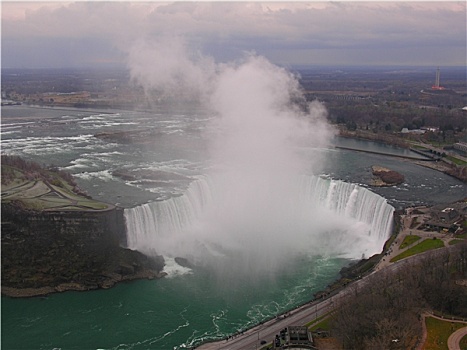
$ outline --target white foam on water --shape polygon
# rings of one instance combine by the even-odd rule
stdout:
[[[0,131],[0,135],[4,135],[4,136],[8,135],[17,134],[21,132],[20,130],[2,131],[4,130]]]
[[[1,126],[2,128],[7,127],[21,127],[25,125],[34,124],[36,123],[34,122],[20,122],[16,123],[2,123]]]
[[[167,277],[175,277],[190,274],[194,273],[193,272],[193,270],[187,267],[180,266],[180,265],[176,263],[175,258],[171,257],[164,256],[165,265],[162,272],[167,273]]]
[[[391,230],[393,209],[384,198],[368,190],[353,184],[312,177],[304,180],[299,191],[302,195],[288,199],[283,197],[283,203],[271,203],[258,205],[250,198],[247,203],[241,193],[225,192],[226,188],[214,178],[204,178],[193,182],[183,196],[172,198],[166,201],[150,203],[124,211],[127,223],[128,247],[150,254],[155,251],[161,254],[189,257],[203,264],[220,262],[214,257],[221,257],[232,266],[250,266],[250,273],[274,269],[283,265],[288,257],[309,253],[355,259],[370,256],[380,251]]]
[[[74,176],[81,179],[91,181],[89,180],[98,179],[107,182],[114,180],[115,180],[110,171],[108,170],[101,170],[103,171],[86,172],[76,173],[72,176]]]

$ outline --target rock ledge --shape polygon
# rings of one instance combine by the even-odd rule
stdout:
[[[402,183],[406,180],[403,175],[397,172],[381,166],[373,165],[372,170],[373,178],[370,185],[376,187],[381,187],[394,186]]]

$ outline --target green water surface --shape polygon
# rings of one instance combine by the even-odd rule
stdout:
[[[302,258],[290,265],[277,276],[257,279],[243,278],[229,280],[228,276],[216,276],[207,270],[198,269],[189,274],[155,280],[136,281],[118,285],[111,289],[85,292],[68,292],[42,297],[23,299],[2,298],[2,349],[177,349],[188,348],[203,341],[222,338],[290,309],[313,298],[313,294],[337,278],[339,269],[348,262],[343,258]]]

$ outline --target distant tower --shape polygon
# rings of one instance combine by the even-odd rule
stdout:
[[[432,86],[433,91],[434,90],[444,90],[444,87],[441,87],[440,84],[440,70],[439,65],[436,72],[435,85]]]

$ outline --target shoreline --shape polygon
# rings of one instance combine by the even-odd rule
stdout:
[[[204,350],[227,349],[243,349],[243,343],[249,340],[251,344],[257,344],[260,339],[255,337],[260,331],[263,336],[271,329],[269,338],[273,340],[273,334],[285,326],[297,323],[289,320],[291,315],[300,320],[301,324],[310,324],[315,325],[319,322],[339,304],[352,288],[358,289],[357,285],[364,285],[366,279],[375,274],[393,273],[400,268],[405,268],[407,262],[420,256],[431,254],[433,250],[426,251],[406,258],[399,261],[391,261],[392,258],[418,244],[423,240],[440,239],[444,245],[436,250],[456,248],[448,243],[456,238],[452,235],[433,231],[428,232],[412,227],[413,218],[423,214],[418,213],[419,208],[427,209],[432,206],[421,205],[414,207],[410,206],[404,209],[402,213],[398,213],[398,223],[393,232],[387,240],[381,252],[367,259],[362,259],[356,264],[350,267],[354,276],[349,278],[342,276],[326,289],[315,294],[314,298],[294,308],[279,315],[274,319],[270,319],[250,327],[237,334],[238,338],[233,338],[229,345],[226,340],[209,340],[195,345],[195,349]],[[420,235],[422,239],[403,248],[399,248],[404,238],[413,233]],[[367,268],[361,275],[356,275],[361,267]],[[452,322],[457,322],[453,317]]]
[[[434,161],[433,159],[425,158],[420,158],[411,156],[394,154],[381,152],[377,151],[373,151],[360,149],[350,147],[338,146],[334,146],[334,148],[339,149],[365,153],[381,155],[385,156],[390,157],[400,158],[409,160],[418,161],[429,162]],[[364,140],[366,141],[376,142],[377,141],[370,140]],[[356,138],[363,141],[364,139]],[[395,146],[398,147],[400,146]]]
[[[465,183],[467,182],[467,167],[465,166],[462,168],[454,166],[445,161],[443,157],[439,157],[438,159],[432,159],[428,158],[425,160],[418,158],[409,156],[386,154],[386,153],[355,149],[343,147],[337,147],[335,148],[346,149],[352,151],[378,154],[391,157],[398,157],[414,163],[415,164],[441,172],[458,180]],[[380,139],[376,139],[371,137],[364,137],[367,135],[361,134],[353,134],[345,130],[339,130],[338,137],[375,142],[396,147],[412,150],[410,145],[403,140],[398,139],[394,139],[389,135]],[[460,171],[456,171],[460,168]]]
[[[136,281],[137,280],[148,280],[159,279],[164,277],[168,274],[164,272],[157,272],[150,270],[145,270],[131,275],[125,275],[113,274],[106,279],[99,285],[88,285],[78,282],[63,283],[56,286],[48,286],[33,288],[27,288],[1,287],[1,293],[2,297],[6,297],[18,299],[42,297],[45,297],[49,295],[71,291],[83,292],[109,289],[120,283]]]
[[[116,283],[138,279],[151,279],[163,277],[164,257],[149,257],[139,252],[126,248],[127,243],[125,221],[122,209],[113,205],[94,200],[77,188],[73,178],[70,174],[45,168],[36,163],[26,161],[19,157],[2,156],[2,217],[1,294],[18,298],[22,297],[43,296],[51,293],[69,291],[81,291],[112,288]],[[34,180],[31,179],[30,173],[34,173]]]
[[[42,109],[60,110],[69,111],[86,111],[104,114],[109,114],[122,111],[150,112],[150,109],[134,106],[130,109],[128,105],[116,106],[81,106],[65,105],[55,106],[49,105],[27,104],[23,104],[10,106],[8,105],[2,107],[11,107],[13,108],[17,106],[22,107]],[[360,140],[369,141],[406,149],[411,149],[410,144],[404,139],[388,134],[371,134],[361,130],[352,132],[342,128],[336,125],[339,137]],[[423,159],[408,156],[387,154],[383,153],[349,148],[345,147],[335,146],[335,148],[354,151],[380,154],[385,156],[402,158],[413,162],[418,165],[426,167],[443,173],[459,180],[463,182],[467,182],[467,175],[458,174],[453,171],[451,166],[444,162],[442,158],[436,161],[432,159],[421,160]],[[436,164],[428,164],[430,163],[438,163]],[[441,162],[444,164],[439,164]]]
[[[54,293],[58,293],[66,291],[87,291],[99,289],[107,289],[112,287],[117,283],[143,279],[157,279],[166,276],[163,272],[142,272],[131,275],[120,275],[109,276],[97,285],[86,285],[85,283],[75,282],[64,283],[54,286],[46,286],[34,288],[27,288],[1,287],[1,292],[2,296],[17,298],[38,297]],[[451,175],[446,172],[449,168],[441,162],[424,161],[410,157],[393,155],[405,159],[416,164]],[[385,142],[366,139],[356,136],[345,135],[347,136],[339,135],[342,137],[361,139],[366,141],[379,142]],[[60,109],[55,107],[47,106],[33,106],[27,105],[28,107],[49,109]],[[344,147],[335,147],[359,152],[367,152],[369,151],[348,148]],[[343,281],[341,276],[330,284],[338,284]],[[70,109],[77,110],[82,110],[93,111],[85,108],[75,108],[71,107]],[[377,153],[386,156],[394,156],[390,154],[374,152],[369,153]],[[65,110],[67,108],[59,108]]]

